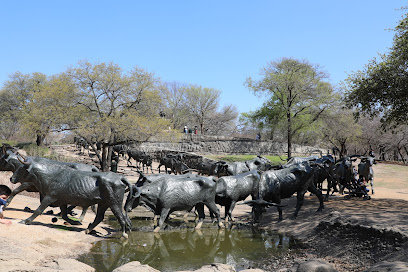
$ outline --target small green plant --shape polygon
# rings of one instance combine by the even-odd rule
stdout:
[[[21,149],[25,150],[27,153],[27,155],[35,157],[45,157],[49,155],[50,153],[50,152],[49,148],[41,146],[38,146],[34,143],[18,143],[16,146]]]

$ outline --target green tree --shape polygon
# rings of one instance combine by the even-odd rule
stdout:
[[[280,126],[286,128],[287,151],[289,158],[292,154],[292,148],[293,138],[303,131],[307,129],[320,118],[322,113],[327,110],[336,98],[330,83],[323,81],[329,77],[318,65],[313,65],[304,59],[302,61],[290,58],[282,58],[281,60],[270,62],[263,69],[261,73],[262,78],[259,80],[254,80],[249,77],[246,81],[246,86],[256,94],[266,94],[267,99],[261,108],[249,115],[253,119],[262,122],[264,126]]]
[[[357,115],[362,114],[370,116],[380,116],[384,128],[390,125],[398,126],[400,124],[407,124],[408,118],[408,41],[408,13],[395,28],[395,34],[392,46],[387,54],[379,55],[379,59],[374,58],[363,69],[352,74],[345,80],[346,98],[347,105],[358,109]]]
[[[232,132],[236,131],[236,122],[238,115],[238,111],[235,105],[227,105],[223,107],[222,106],[221,110],[214,112],[211,116],[207,125],[208,132],[213,135],[231,135]]]
[[[151,74],[137,67],[129,72],[124,72],[118,65],[111,63],[106,63],[93,64],[83,60],[77,67],[68,69],[66,73],[73,83],[77,90],[77,94],[69,112],[73,113],[61,125],[66,125],[78,135],[85,138],[97,155],[103,171],[109,170],[112,147],[117,144],[125,143],[129,141],[145,141],[153,135],[166,133],[169,123],[167,119],[160,117],[160,111],[162,107],[162,102],[159,92],[159,81]],[[100,142],[102,146],[101,152],[98,152],[95,143]]]
[[[0,121],[2,129],[3,137],[7,139],[11,138],[20,128],[24,127],[24,116],[26,107],[31,100],[34,94],[39,92],[47,82],[47,76],[41,73],[24,74],[17,72],[9,76],[10,79],[4,83],[4,85],[0,92],[0,111],[3,117],[1,121]],[[42,132],[35,130],[24,130],[22,131],[31,136],[33,133],[37,137],[36,141],[39,146],[43,143],[44,135]]]
[[[212,117],[212,114],[217,110],[219,102],[220,91],[210,88],[205,88],[201,86],[195,85],[191,85],[185,89],[185,100],[184,98],[186,109],[187,107],[192,118],[199,126],[201,134],[204,134],[207,125]]]
[[[165,108],[166,118],[170,119],[175,130],[182,131],[184,126],[186,125],[191,127],[196,125],[200,127],[201,134],[208,134],[219,135],[225,132],[230,132],[235,129],[235,121],[238,115],[236,107],[232,105],[228,105],[219,110],[219,99],[220,91],[210,88],[205,88],[201,86],[184,84],[176,82],[172,82],[163,84],[162,95],[166,109]]]
[[[185,91],[188,85],[177,82],[167,82],[162,85],[162,95],[164,103],[165,108],[164,113],[165,111],[166,118],[170,119],[172,123],[172,128],[179,131],[182,131],[183,127],[190,122],[189,117],[189,110],[186,106],[187,103],[184,101],[185,95]]]
[[[70,131],[76,135],[85,139],[96,154],[103,172],[109,170],[111,161],[112,147],[117,144],[121,144],[133,141],[145,141],[153,135],[167,133],[169,124],[167,119],[160,117],[160,111],[162,102],[159,94],[158,81],[153,75],[137,67],[128,72],[124,72],[118,65],[111,63],[98,63],[94,64],[87,61],[80,61],[76,67],[69,68],[65,73],[50,77],[32,97],[25,107],[25,123],[27,127],[39,132],[51,130]],[[101,149],[97,149],[97,143],[101,143]]]
[[[233,105],[228,105],[222,108],[220,112],[218,109],[219,107],[220,91],[212,88],[208,88],[196,85],[190,85],[183,90],[184,94],[184,106],[188,111],[190,122],[198,125],[201,134],[220,134],[220,132],[227,130],[236,119],[238,114],[236,109]]]
[[[327,111],[323,119],[323,125],[321,131],[322,131],[325,142],[329,143],[331,148],[335,148],[337,151],[340,158],[348,154],[350,148],[357,143],[360,145],[361,143],[360,138],[362,135],[362,127],[354,119],[352,111],[348,109],[344,109],[339,106],[333,108],[331,111]]]
[[[76,94],[76,90],[73,84],[69,84],[69,79],[63,74],[55,75],[44,78],[43,82],[37,85],[35,90],[32,94],[27,102],[22,109],[21,116],[22,128],[27,133],[37,135],[37,145],[42,145],[45,138],[51,131],[59,131],[61,123],[65,121],[67,115],[72,115],[69,111],[73,103],[73,98]]]

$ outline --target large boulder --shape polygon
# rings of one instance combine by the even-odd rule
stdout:
[[[337,271],[333,266],[333,265],[323,260],[318,259],[314,259],[312,260],[308,260],[299,264],[294,266],[290,271],[303,272],[337,272]]]
[[[95,272],[94,268],[88,265],[74,259],[70,259],[60,258],[42,264],[41,268],[33,267],[27,267],[22,271],[26,271],[57,272]],[[15,271],[17,270],[12,270]]]
[[[395,262],[391,262],[383,261],[385,262],[381,262],[369,268],[366,272],[384,272],[388,271],[399,272],[403,272],[408,271],[408,263],[406,262],[397,261]]]
[[[158,270],[153,268],[148,265],[144,265],[137,261],[132,261],[113,270],[113,272],[161,272]]]

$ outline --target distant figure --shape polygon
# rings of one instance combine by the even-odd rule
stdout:
[[[184,133],[188,134],[186,133],[188,133],[188,129],[187,126],[184,126]]]
[[[353,177],[355,181],[358,181],[358,172],[356,168],[356,167],[353,166]]]
[[[10,195],[11,194],[11,190],[8,186],[4,185],[0,185],[0,223],[3,224],[10,225],[12,224],[11,220],[5,219],[4,218],[3,211],[3,207],[6,203],[6,201]]]
[[[198,129],[196,125],[194,128],[194,134],[197,134],[197,131]]]
[[[256,140],[261,140],[261,135],[262,134],[258,133],[256,135]]]

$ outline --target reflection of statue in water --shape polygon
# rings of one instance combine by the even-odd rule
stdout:
[[[205,236],[199,231],[189,229],[180,230],[160,233],[154,233],[154,241],[150,250],[146,256],[141,262],[152,266],[159,270],[168,269],[176,269],[181,270],[201,267],[203,263],[213,263],[213,257],[207,249],[214,247],[214,240],[209,237]]]
[[[121,256],[129,256],[131,253],[131,246],[129,246],[129,241],[125,240],[123,243],[119,240],[115,239],[108,239],[96,243],[91,250],[91,255],[87,253],[86,258],[79,258],[80,261],[86,263],[91,266],[95,268],[96,271],[112,271],[116,268],[125,264],[126,262]],[[103,254],[99,253],[103,252]]]
[[[110,271],[130,261],[138,261],[143,264],[147,264],[161,271],[166,270],[188,270],[197,269],[209,263],[225,263],[236,267],[251,266],[263,258],[267,259],[275,255],[279,256],[281,252],[292,246],[294,240],[280,234],[254,229],[224,229],[212,228],[197,230],[185,228],[172,231],[166,231],[161,233],[141,232],[131,232],[127,244],[122,244],[117,240],[109,239],[98,242],[92,251],[97,252],[86,259],[80,260],[95,267],[97,271]]]

